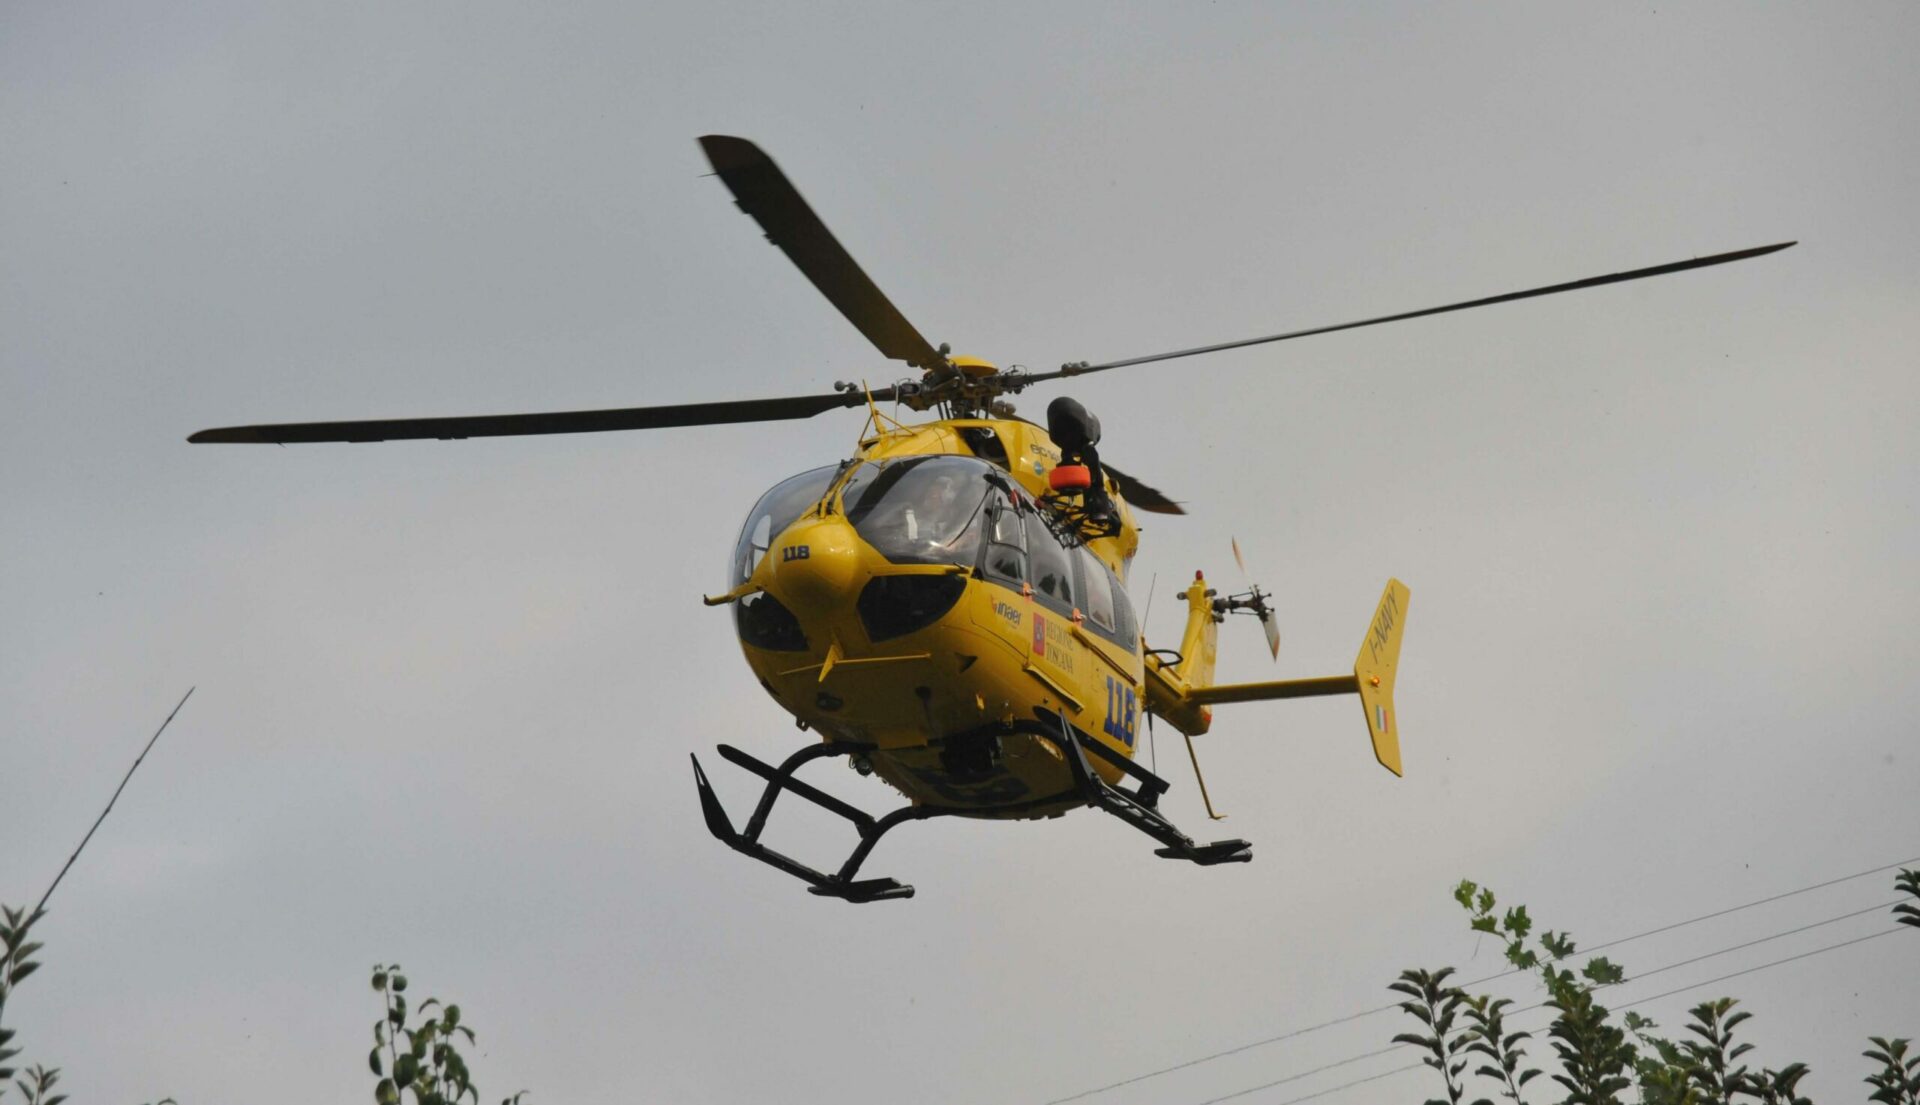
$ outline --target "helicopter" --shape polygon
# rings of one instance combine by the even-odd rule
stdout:
[[[858,903],[913,897],[912,885],[858,874],[879,840],[899,824],[939,817],[1045,820],[1085,806],[1107,813],[1156,841],[1155,855],[1208,866],[1252,860],[1247,840],[1194,841],[1158,808],[1171,784],[1135,760],[1143,728],[1157,718],[1185,736],[1208,815],[1215,818],[1191,739],[1210,730],[1214,705],[1323,695],[1357,695],[1377,762],[1398,777],[1402,768],[1394,683],[1410,594],[1399,580],[1388,580],[1349,674],[1263,682],[1216,684],[1218,626],[1232,613],[1258,618],[1277,660],[1280,637],[1267,592],[1221,593],[1199,571],[1181,594],[1188,616],[1177,648],[1149,648],[1125,586],[1140,540],[1135,513],[1184,514],[1172,497],[1103,461],[1099,418],[1072,397],[1054,398],[1042,426],[1016,415],[1010,398],[1038,385],[1125,368],[1623,282],[1762,256],[1796,244],[1779,243],[1388,315],[1100,363],[1069,362],[1050,372],[1007,368],[930,343],[869,278],[770,157],[746,138],[710,134],[698,140],[709,163],[738,206],[881,355],[915,371],[878,389],[839,381],[830,393],[605,410],[244,425],[198,431],[189,443],[370,442],[652,429],[787,420],[864,407],[866,422],[850,458],[784,478],[753,504],[731,550],[725,590],[702,601],[730,608],[745,661],[761,687],[812,739],[775,766],[723,743],[718,755],[765,781],[744,828],[736,828],[696,755],[689,758],[706,827],[726,846],[805,881],[813,894]],[[850,822],[859,842],[835,870],[824,871],[766,846],[761,839],[781,794],[809,802]],[[797,777],[799,769],[822,758],[843,758],[859,773],[889,783],[908,803],[877,817]],[[936,417],[914,424],[894,416],[902,410]]]

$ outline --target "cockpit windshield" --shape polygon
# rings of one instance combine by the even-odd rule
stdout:
[[[846,517],[865,541],[893,563],[974,565],[981,537],[983,508],[990,488],[986,478],[996,470],[976,458],[947,455],[916,455],[864,465],[849,478],[841,493]]]
[[[839,466],[829,465],[798,474],[783,481],[764,494],[749,513],[737,542],[729,568],[729,588],[738,586],[751,575],[775,538],[825,495],[839,470]]]

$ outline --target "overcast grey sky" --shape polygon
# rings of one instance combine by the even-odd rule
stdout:
[[[404,962],[419,993],[458,997],[482,1039],[482,1088],[552,1102],[1037,1102],[1378,1003],[1402,966],[1497,967],[1446,895],[1469,875],[1589,943],[1920,853],[1915,723],[1920,196],[1920,9],[1909,3],[1826,5],[554,5],[6,3],[0,14],[0,901],[36,898],[150,729],[189,684],[200,688],[52,904],[44,968],[7,1011],[30,1058],[64,1066],[76,1102],[364,1101],[372,962]],[[768,484],[849,452],[860,419],[607,436],[297,448],[187,447],[189,431],[246,421],[536,410],[755,397],[893,375],[704,175],[697,134],[758,140],[927,336],[1005,365],[1122,358],[1797,238],[1785,254],[1656,281],[1110,374],[1070,388],[1102,417],[1111,460],[1191,504],[1185,519],[1150,519],[1131,587],[1157,640],[1178,633],[1177,583],[1196,567],[1227,575],[1235,535],[1278,597],[1285,677],[1346,668],[1387,575],[1413,588],[1400,684],[1407,778],[1380,771],[1350,700],[1226,706],[1200,748],[1226,832],[1256,842],[1254,864],[1201,870],[1155,860],[1147,840],[1089,812],[1044,824],[928,823],[890,836],[868,868],[918,885],[916,900],[847,908],[723,849],[701,827],[685,755],[723,740],[772,758],[806,740],[752,684],[723,612],[704,609],[744,511]],[[1920,1032],[1920,944],[1902,935],[1641,1007],[1665,1025],[1718,991],[1744,998],[1763,1062],[1809,1061],[1817,1099],[1862,1101],[1863,1037]],[[1093,1098],[1192,1104],[1385,1044],[1403,1026],[1377,1017]],[[1875,878],[1620,949],[1630,973],[1888,898]],[[1883,926],[1867,917],[1649,980],[1627,1000]],[[775,821],[783,848],[823,860],[848,844],[838,825],[800,815]],[[1272,677],[1257,630],[1226,625],[1223,679]],[[1407,1061],[1392,1055],[1241,1099],[1271,1103]],[[1205,829],[1179,743],[1169,742],[1173,814]],[[1430,1087],[1405,1075],[1327,1101],[1410,1101]],[[830,767],[828,786],[877,811],[893,794]]]

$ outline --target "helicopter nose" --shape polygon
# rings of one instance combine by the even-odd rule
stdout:
[[[818,520],[794,527],[782,535],[771,555],[777,557],[773,581],[783,600],[803,619],[827,614],[851,597],[860,567],[858,544],[854,529],[839,517]]]

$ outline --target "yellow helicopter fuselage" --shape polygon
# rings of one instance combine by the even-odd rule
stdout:
[[[821,738],[871,747],[855,764],[878,775],[918,803],[985,817],[1048,817],[1080,803],[1061,749],[1052,742],[1005,730],[1007,724],[1060,716],[1119,756],[1131,758],[1146,723],[1146,663],[1138,625],[1123,583],[1139,537],[1131,512],[1116,493],[1113,533],[1085,538],[1053,509],[1049,475],[1061,455],[1043,428],[1015,420],[982,419],[885,426],[861,440],[856,456],[822,481],[827,489],[781,529],[754,537],[759,514],[751,515],[734,566],[743,652],[765,691]],[[878,497],[912,495],[913,471],[883,489],[879,484],[904,465],[956,485],[942,520],[917,521],[909,549],[940,543],[935,555],[899,554],[902,507],[886,515],[893,525],[877,546],[864,532],[878,515],[860,508]],[[755,633],[753,605],[770,597],[792,614],[797,633]],[[1111,784],[1121,771],[1097,757],[1091,766]]]

